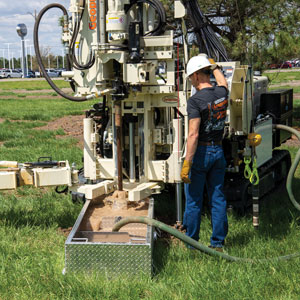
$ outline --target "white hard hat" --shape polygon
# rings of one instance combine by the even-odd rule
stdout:
[[[195,72],[201,69],[211,66],[211,64],[206,54],[200,54],[197,56],[195,56],[191,58],[188,62],[186,72],[186,76],[187,78]]]

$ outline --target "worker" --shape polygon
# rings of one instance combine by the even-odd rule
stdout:
[[[187,103],[188,126],[187,150],[181,173],[181,178],[185,185],[185,190],[186,204],[183,222],[183,226],[186,230],[186,235],[198,241],[199,237],[204,187],[206,185],[211,207],[211,211],[212,233],[209,247],[214,248],[219,251],[223,251],[223,247],[228,230],[228,225],[226,205],[226,200],[223,191],[223,187],[226,163],[222,147],[222,143],[228,100],[228,86],[225,78],[218,65],[211,63],[206,54],[201,54],[191,58],[187,65],[187,77],[191,82],[192,86],[196,89],[196,93],[190,97]],[[213,86],[210,79],[212,73],[216,81],[217,85]]]

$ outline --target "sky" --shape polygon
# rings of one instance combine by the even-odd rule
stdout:
[[[28,54],[32,53],[34,55],[33,39],[34,15],[39,13],[39,11],[47,5],[53,3],[60,3],[68,9],[70,5],[70,0],[0,0],[0,57],[6,57],[8,60],[8,51],[10,55],[10,59],[13,56],[17,58],[20,57],[21,44],[21,40],[16,31],[17,24],[23,23],[26,25],[28,32],[24,39],[26,40]],[[41,22],[39,30],[39,41],[41,47],[50,47],[52,55],[62,55],[63,48],[61,44],[61,29],[58,25],[58,20],[62,13],[61,9],[53,8],[44,15]]]

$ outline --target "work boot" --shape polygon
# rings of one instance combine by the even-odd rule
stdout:
[[[220,252],[224,252],[223,247],[217,247],[210,245],[208,247],[216,251]]]

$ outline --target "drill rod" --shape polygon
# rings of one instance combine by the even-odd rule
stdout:
[[[123,186],[122,181],[123,181],[122,170],[122,145],[121,141],[122,137],[122,128],[121,130],[122,122],[121,105],[121,101],[119,100],[117,101],[115,101],[115,106],[114,104],[115,110],[115,122],[116,130],[117,150],[117,160],[118,180],[118,190],[121,191],[123,190]]]

